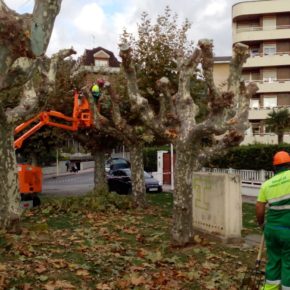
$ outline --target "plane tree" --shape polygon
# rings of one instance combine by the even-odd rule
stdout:
[[[94,128],[90,129],[87,136],[79,136],[79,140],[83,139],[82,144],[84,144],[88,138],[91,138],[91,143],[90,147],[94,148],[93,153],[94,156],[99,158],[104,154],[106,146],[110,147],[119,143],[124,144],[129,150],[130,154],[132,190],[133,201],[136,207],[140,207],[141,208],[146,206],[146,195],[144,178],[143,153],[144,144],[152,141],[154,137],[152,130],[144,130],[139,118],[131,112],[130,104],[126,101],[126,94],[117,94],[115,91],[115,86],[107,81],[102,93],[102,103],[110,102],[109,106],[101,106],[100,113],[96,108],[95,104],[91,101],[91,107],[93,108],[94,118]],[[95,168],[99,173],[95,172],[96,176],[99,176],[99,180],[101,180],[103,175],[104,161],[103,159],[96,160],[96,162],[102,165],[102,169],[97,163]],[[86,86],[83,90],[87,97],[91,100],[89,90]]]
[[[128,149],[130,153],[132,188],[132,193],[135,205],[138,207],[142,207],[146,206],[146,195],[144,179],[143,150],[145,145],[151,144],[154,142],[161,144],[169,141],[162,136],[155,135],[150,127],[144,125],[142,111],[136,110],[128,95],[128,89],[124,75],[122,70],[118,77],[107,86],[106,90],[103,91],[103,97],[107,96],[111,104],[111,108],[106,116],[101,112],[94,111],[95,126],[100,130],[117,137]],[[186,42],[186,32],[191,27],[187,20],[180,29],[176,24],[177,15],[171,17],[171,12],[169,8],[166,8],[165,15],[158,18],[155,28],[147,21],[148,15],[143,13],[139,31],[140,38],[139,45],[139,49],[134,58],[139,60],[137,65],[140,67],[138,78],[142,92],[151,103],[155,114],[158,110],[159,103],[156,99],[156,92],[158,88],[155,83],[157,76],[164,75],[176,78],[176,65],[172,55],[177,47],[183,47]],[[149,32],[154,32],[159,31],[158,35],[148,40],[142,36]],[[128,39],[132,40],[131,36],[125,30],[121,38],[123,42]]]
[[[33,13],[20,15],[6,5],[3,0],[0,0],[0,37],[1,41],[0,48],[0,154],[0,228],[6,228],[18,220],[21,213],[19,206],[19,197],[15,153],[13,143],[14,128],[21,122],[39,110],[39,100],[43,100],[53,92],[58,61],[74,53],[73,49],[63,50],[49,58],[44,55],[48,45],[55,19],[60,10],[62,0],[55,0],[47,1],[35,0]]]
[[[239,144],[243,140],[245,131],[248,127],[248,113],[250,97],[257,91],[256,85],[251,84],[246,87],[241,78],[241,69],[248,56],[247,46],[238,43],[234,48],[234,54],[231,66],[231,71],[226,90],[221,90],[216,87],[213,80],[213,45],[211,40],[200,40],[191,55],[187,56],[180,50],[177,57],[178,85],[177,92],[172,96],[170,89],[170,80],[165,77],[158,80],[158,84],[162,92],[159,96],[160,100],[160,113],[156,114],[145,97],[141,95],[137,82],[137,76],[130,48],[126,43],[121,48],[121,55],[128,82],[128,94],[135,112],[139,112],[144,124],[157,134],[166,138],[175,145],[176,154],[175,175],[175,185],[173,213],[172,241],[174,245],[184,245],[189,242],[193,234],[192,217],[192,174],[207,160],[218,152]],[[190,80],[201,62],[204,80],[207,86],[208,115],[200,122],[196,122],[199,109],[190,93]],[[174,115],[175,122],[170,122],[167,117]]]

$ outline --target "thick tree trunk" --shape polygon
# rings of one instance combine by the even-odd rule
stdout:
[[[14,129],[6,124],[8,126],[1,126],[0,129],[0,228],[8,228],[15,220],[19,219],[21,213],[20,204],[20,196],[19,192],[18,183],[16,163],[15,151],[13,143],[14,140],[13,135]]]
[[[283,139],[284,135],[283,133],[278,133],[278,144],[282,144],[284,140],[283,141],[284,137]]]
[[[172,242],[173,246],[183,246],[189,243],[191,239],[193,234],[192,221],[192,187],[193,165],[193,155],[192,144],[188,143],[184,143],[178,140],[175,146],[176,152],[175,175],[175,189],[174,193],[173,214]]]
[[[97,191],[104,190],[108,191],[107,178],[106,180],[105,162],[106,160],[105,151],[99,150],[95,152],[94,152],[93,156],[94,156],[95,165],[94,176],[94,191],[99,192]]]
[[[132,174],[131,178],[132,184],[132,191],[134,202],[136,206],[141,208],[145,207],[147,203],[146,200],[146,194],[145,185],[144,174],[143,153],[143,145],[139,143],[139,144],[129,144],[130,156],[131,170]]]

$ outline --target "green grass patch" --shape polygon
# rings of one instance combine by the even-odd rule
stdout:
[[[67,216],[58,216],[56,217],[52,217],[47,220],[47,225],[48,223],[49,228],[54,229],[71,229],[75,228],[77,222],[76,221],[71,219]]]
[[[5,274],[4,289],[23,289],[26,283],[34,289],[46,289],[45,285],[59,281],[66,281],[72,284],[77,289],[160,289],[160,285],[165,289],[232,289],[239,289],[241,274],[245,266],[251,265],[255,258],[256,252],[250,249],[232,248],[217,242],[213,242],[202,237],[201,241],[184,248],[175,248],[171,246],[170,236],[172,209],[172,193],[148,194],[149,207],[143,210],[118,208],[124,202],[122,196],[119,203],[109,201],[115,196],[97,198],[93,197],[77,198],[56,199],[46,200],[40,208],[27,212],[23,225],[24,229],[22,236],[8,235],[0,236],[0,257],[0,276]],[[243,219],[245,230],[253,232],[255,229],[255,213],[254,206],[245,204],[243,208]],[[104,201],[106,210],[99,203]],[[91,201],[96,204],[87,206]]]
[[[255,212],[255,204],[243,203],[242,211],[243,217],[243,235],[252,234],[260,234],[261,232],[261,231],[257,224]]]

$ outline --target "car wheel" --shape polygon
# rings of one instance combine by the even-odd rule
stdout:
[[[41,202],[39,197],[37,196],[33,196],[32,201],[33,199],[33,207],[35,207],[40,206]]]

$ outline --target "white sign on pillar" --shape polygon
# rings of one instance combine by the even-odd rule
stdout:
[[[219,236],[226,239],[237,238],[241,238],[242,222],[242,201],[240,187],[240,179],[239,175],[232,174],[210,173],[199,172],[194,174],[193,181],[193,224],[194,228]]]
[[[156,178],[163,186],[163,154],[168,152],[169,151],[159,150],[161,151],[157,151],[157,174]]]

